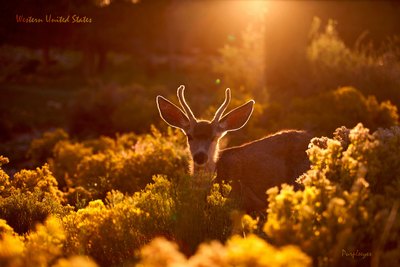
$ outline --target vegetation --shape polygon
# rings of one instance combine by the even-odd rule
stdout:
[[[333,140],[325,137],[313,139],[308,153],[311,161],[311,169],[299,179],[304,186],[303,190],[295,191],[289,186],[283,186],[281,190],[273,188],[268,191],[269,206],[267,211],[268,217],[264,229],[269,237],[278,245],[289,244],[299,245],[308,255],[312,256],[318,266],[339,266],[348,265],[350,259],[345,257],[349,251],[355,252],[359,250],[358,261],[352,263],[362,265],[380,262],[381,266],[390,266],[399,259],[394,255],[398,254],[399,217],[397,213],[399,206],[397,195],[399,188],[399,158],[395,155],[399,145],[400,128],[380,129],[372,134],[361,123],[351,130],[344,127],[336,129]],[[382,229],[392,232],[392,236],[382,235]]]
[[[68,8],[59,1],[45,1],[34,8],[28,2],[3,4],[7,14],[25,11],[55,13],[62,9],[85,14],[96,19],[96,23],[74,28],[73,24],[33,26],[12,23],[1,17],[0,35],[5,43],[0,46],[0,172],[0,266],[13,267],[26,266],[83,267],[108,266],[319,266],[396,266],[400,261],[400,170],[399,85],[400,56],[398,35],[384,39],[371,29],[371,38],[366,34],[359,35],[359,27],[344,15],[342,25],[335,21],[301,16],[301,9],[292,8],[289,19],[275,7],[298,7],[306,4],[302,2],[271,2],[275,15],[258,7],[249,13],[245,3],[259,1],[236,1],[229,10],[223,0],[205,4],[201,1],[68,1]],[[232,109],[252,97],[256,100],[255,111],[246,127],[223,138],[224,145],[235,145],[287,128],[305,129],[313,134],[307,153],[311,163],[310,169],[298,179],[299,188],[284,184],[266,191],[267,209],[253,214],[243,214],[235,199],[230,197],[231,184],[216,184],[188,175],[190,157],[184,134],[160,123],[155,103],[155,95],[162,94],[170,99],[179,84],[186,84],[190,92],[188,101],[199,118],[212,116],[225,88],[229,87],[233,90]],[[349,10],[364,10],[366,16],[379,10],[379,3],[345,3]],[[318,10],[342,10],[337,3],[323,2],[310,5]],[[398,21],[397,3],[386,14],[394,14],[393,20]],[[373,16],[370,25],[377,25],[378,16]],[[205,40],[202,36],[205,28],[210,32]],[[237,12],[243,15],[238,20],[232,19]]]
[[[1,174],[2,195],[0,199],[1,237],[2,254],[0,259],[4,266],[22,266],[27,262],[39,266],[50,266],[75,261],[88,265],[113,266],[130,263],[140,266],[171,266],[178,264],[185,266],[203,266],[204,262],[209,262],[210,266],[284,266],[289,263],[298,266],[337,266],[350,265],[363,266],[377,262],[382,266],[391,266],[399,260],[399,243],[400,228],[398,195],[400,190],[400,159],[396,153],[400,144],[400,128],[396,126],[371,132],[361,124],[351,129],[344,127],[336,129],[333,138],[314,138],[308,151],[311,164],[310,170],[298,179],[304,187],[296,192],[292,186],[282,185],[281,189],[275,187],[268,190],[268,208],[259,219],[233,212],[238,208],[233,199],[229,198],[230,186],[226,184],[212,186],[210,190],[196,186],[196,179],[179,172],[167,173],[168,168],[159,169],[163,175],[153,176],[152,182],[142,187],[121,188],[115,190],[119,179],[128,179],[113,168],[98,168],[104,173],[81,172],[78,177],[74,172],[68,182],[68,191],[61,192],[48,164],[33,171],[22,170],[14,175],[12,180],[2,169]],[[155,129],[152,135],[128,137],[124,135],[111,139],[92,140],[82,146],[91,144],[90,158],[117,147],[122,155],[132,149],[126,142],[135,142],[146,147],[152,145],[157,147],[158,157],[151,153],[145,153],[135,161],[146,162],[151,159],[155,166],[174,165],[176,158],[171,156],[165,146],[175,145],[175,152],[186,153],[181,141],[172,134],[161,136]],[[100,165],[124,166],[125,157],[104,158]],[[104,176],[114,179],[114,189],[100,185]],[[63,158],[48,158],[53,167]],[[35,143],[48,144],[41,139]],[[78,149],[74,151],[78,156],[82,151]],[[8,160],[3,157],[2,164],[6,164]],[[77,198],[71,202],[72,193]],[[50,138],[51,134],[47,133],[44,138]],[[136,166],[146,167],[147,163]],[[135,172],[130,170],[131,178]],[[92,185],[97,181],[99,186]]]

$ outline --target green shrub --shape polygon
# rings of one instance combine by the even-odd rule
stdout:
[[[146,188],[140,192],[135,193],[134,196],[126,196],[119,192],[115,191],[108,193],[105,202],[99,200],[91,201],[88,206],[73,213],[63,218],[67,236],[66,246],[68,254],[73,255],[82,252],[86,255],[90,256],[103,266],[116,265],[134,260],[135,256],[135,251],[155,237],[161,235],[171,237],[173,229],[175,204],[173,198],[171,182],[162,177],[154,177],[154,184],[149,184]]]
[[[66,192],[70,204],[74,204],[105,197],[106,193],[114,189],[126,193],[133,193],[143,188],[150,182],[153,175],[164,174],[170,177],[178,177],[187,172],[189,156],[183,136],[178,130],[168,130],[167,135],[162,135],[156,128],[152,127],[152,133],[143,135],[127,134],[117,135],[116,138],[102,137],[81,142],[76,142],[69,139],[55,138],[59,134],[53,133],[45,133],[42,138],[32,142],[31,151],[44,151],[51,170],[57,178],[59,188]],[[55,139],[60,140],[55,143]],[[78,202],[78,198],[83,197]]]
[[[184,253],[189,255],[193,253],[199,244],[203,242],[215,239],[225,241],[230,235],[232,231],[232,224],[231,215],[234,209],[238,207],[232,200],[227,198],[231,189],[230,185],[224,184],[220,185],[216,184],[212,185],[211,191],[209,187],[200,187],[193,178],[185,176],[179,180],[178,188],[176,194],[176,218],[174,235],[178,244],[180,245]]]
[[[135,259],[135,251],[155,237],[161,235],[168,236],[172,235],[173,214],[175,207],[175,203],[172,198],[172,190],[171,182],[162,177],[154,177],[154,184],[149,184],[145,189],[137,193],[133,196],[126,196],[117,191],[113,191],[107,194],[105,201],[97,200],[90,202],[88,206],[63,218],[67,236],[66,246],[68,254],[73,255],[79,253],[83,253],[90,256],[103,266],[117,265],[122,263],[131,261]]]
[[[311,40],[307,50],[307,56],[310,64],[311,74],[308,81],[313,81],[312,85],[319,90],[325,90],[345,85],[349,85],[358,88],[364,93],[374,95],[380,100],[390,100],[399,107],[400,95],[398,89],[400,82],[396,73],[400,68],[400,54],[398,48],[398,44],[399,40],[395,38],[385,40],[382,44],[380,48],[373,47],[371,43],[363,43],[363,37],[361,35],[354,48],[349,48],[339,36],[336,27],[336,22],[330,19],[325,28],[321,30],[321,22],[317,17],[313,23],[311,34]]]
[[[174,229],[174,225],[176,222],[177,216],[175,191],[173,183],[164,176],[153,176],[153,183],[148,184],[145,189],[135,193],[132,199],[133,203],[147,214],[149,222],[148,224],[144,225],[141,231],[144,235],[150,239],[160,235],[171,237],[173,236]]]
[[[23,236],[18,236],[9,225],[8,226],[4,220],[0,220],[0,265],[6,267],[19,267],[30,266],[35,267],[58,266],[58,267],[71,266],[96,267],[97,265],[87,257],[81,256],[73,256],[67,259],[64,252],[65,248],[64,246],[66,239],[65,232],[61,220],[55,217],[51,216],[45,220],[43,224],[39,224],[30,232]]]
[[[171,182],[164,177],[154,177],[154,183],[147,186],[145,190],[135,194],[134,200],[139,208],[149,214],[149,219],[152,223],[146,226],[142,230],[145,235],[152,238],[156,237],[160,235],[173,239],[180,245],[186,254],[192,254],[196,249],[199,244],[205,241],[214,239],[225,241],[230,235],[232,231],[232,227],[231,214],[237,206],[227,197],[230,192],[230,186],[225,184],[221,185],[215,184],[211,187],[210,191],[208,187],[198,187],[196,180],[186,175],[175,179]]]
[[[92,257],[103,266],[117,265],[124,262],[134,259],[134,250],[145,244],[148,238],[142,234],[140,230],[144,227],[145,223],[151,223],[147,220],[148,215],[134,205],[129,198],[112,206],[107,206],[100,200],[91,201],[87,207],[69,215],[63,218],[63,220],[67,234],[66,246],[67,254],[71,255],[83,253]]]
[[[147,185],[145,189],[137,193],[131,198],[134,204],[148,215],[147,222],[140,230],[149,240],[160,235],[166,237],[173,239],[182,246],[184,252],[190,254],[194,252],[199,244],[207,240],[212,240],[217,239],[223,241],[229,237],[232,231],[231,212],[237,207],[228,197],[231,187],[225,184],[222,185],[214,184],[210,191],[206,188],[199,188],[193,178],[186,175],[170,181],[162,176],[157,176],[153,177],[153,183]],[[109,200],[113,193],[106,198]]]
[[[27,155],[35,164],[40,165],[45,163],[48,158],[52,157],[53,147],[59,142],[63,140],[69,140],[69,135],[62,129],[57,129],[53,131],[46,132],[39,138],[33,140],[30,145]]]
[[[396,126],[388,129],[379,129],[371,134],[368,128],[365,128],[362,124],[358,124],[355,128],[349,130],[344,127],[337,129],[334,134],[334,139],[324,139],[314,140],[309,152],[312,168],[323,171],[325,176],[331,181],[339,185],[346,190],[350,190],[355,180],[359,177],[364,178],[369,185],[370,190],[375,194],[383,194],[395,198],[395,189],[398,188],[400,180],[400,159],[398,156],[398,149],[400,146],[400,128]]]
[[[44,221],[49,215],[54,214],[63,215],[68,212],[69,208],[63,206],[57,201],[51,198],[45,197],[41,191],[36,189],[32,192],[23,193],[19,190],[13,191],[11,195],[5,198],[1,197],[0,200],[0,217],[6,220],[8,224],[14,228],[17,233],[21,234],[33,229],[36,223]]]
[[[8,174],[3,170],[2,166],[8,163],[9,163],[9,159],[1,155],[0,156],[0,192],[3,192],[10,187],[10,182]]]
[[[292,103],[286,109],[280,117],[274,118],[279,120],[279,126],[282,127],[308,129],[317,134],[327,135],[332,132],[339,126],[343,125],[350,128],[356,126],[360,121],[373,130],[381,127],[385,128],[399,124],[399,116],[397,108],[388,101],[379,103],[374,96],[365,97],[360,91],[352,87],[343,87],[335,90],[322,93],[313,97],[294,99]],[[269,114],[268,108],[265,117]]]
[[[90,148],[81,143],[72,142],[71,140],[59,141],[61,142],[56,143],[52,150],[52,157],[48,160],[51,169],[57,179],[58,182],[61,189],[65,190],[67,186],[70,187],[74,186],[74,177],[77,171],[77,166],[84,158],[93,154],[91,146]]]
[[[125,149],[110,149],[84,157],[78,164],[72,180],[72,185],[77,186],[81,186],[91,192],[93,198],[104,198],[106,193],[114,189],[128,193],[133,193],[143,188],[151,181],[151,177],[156,174],[164,174],[170,177],[178,177],[187,171],[188,165],[188,154],[181,141],[182,135],[176,136],[177,132],[169,131],[166,137],[162,136],[154,127],[152,135],[145,135],[139,136],[133,146]],[[122,136],[117,139],[125,137]]]
[[[74,255],[78,253],[82,253],[93,258],[102,266],[116,265],[136,260],[136,251],[159,235],[174,240],[183,246],[185,253],[190,254],[194,252],[198,245],[206,240],[226,240],[231,232],[231,222],[230,217],[232,206],[216,184],[208,196],[205,189],[201,195],[198,190],[188,191],[193,185],[190,181],[182,182],[186,177],[171,181],[162,176],[155,176],[152,183],[132,196],[128,196],[116,191],[109,192],[104,202],[100,200],[91,201],[88,206],[63,218],[67,236],[65,247],[68,255]],[[223,190],[225,195],[229,193],[229,188]]]
[[[130,131],[141,132],[148,130],[150,125],[157,117],[157,110],[154,105],[154,100],[158,92],[162,91],[162,88],[146,87],[136,84],[122,86],[108,85],[99,86],[98,88],[90,88],[82,91],[73,104],[71,113],[69,114],[70,120],[69,127],[73,133],[84,136],[112,135],[116,132],[126,132]]]
[[[35,170],[22,170],[14,175],[11,181],[6,180],[1,185],[3,189],[0,195],[0,218],[5,219],[10,226],[12,226],[17,233],[25,233],[34,227],[36,222],[43,222],[50,214],[64,214],[69,211],[69,207],[65,207],[61,204],[63,201],[63,196],[62,192],[58,190],[57,182],[50,171],[47,165]]]
[[[395,218],[398,207],[398,195],[400,191],[399,158],[395,156],[399,146],[400,131],[398,127],[384,130],[380,129],[372,134],[360,124],[353,129],[349,130],[343,127],[336,130],[334,139],[323,138],[313,139],[311,147],[308,151],[311,162],[311,170],[300,179],[305,186],[304,190],[296,191],[290,186],[283,186],[280,192],[277,188],[273,188],[268,191],[268,198],[269,202],[267,220],[264,229],[270,239],[277,245],[292,244],[299,245],[302,250],[313,257],[316,265],[321,266],[339,266],[348,265],[365,266],[376,260],[383,266],[388,266],[392,263],[399,260],[398,253],[400,230],[400,224],[399,219],[390,219],[389,213],[394,213]],[[392,233],[382,238],[382,232],[385,228]],[[345,253],[358,253],[355,260]]]
[[[10,184],[14,189],[19,190],[23,193],[38,191],[43,195],[43,198],[49,198],[53,199],[58,202],[63,202],[63,194],[58,188],[58,184],[56,178],[54,177],[47,164],[46,164],[40,168],[36,168],[35,170],[22,170],[14,174],[13,178]]]

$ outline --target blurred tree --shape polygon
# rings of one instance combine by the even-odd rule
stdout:
[[[367,30],[369,39],[377,45],[388,36],[400,34],[400,15],[400,2],[396,1],[343,1],[339,2],[333,1],[271,1],[268,6],[268,11],[266,19],[266,76],[267,83],[272,99],[284,100],[293,96],[306,96],[314,93],[319,89],[308,75],[307,60],[304,55],[308,44],[310,27],[315,16],[321,17],[321,21],[335,20],[340,23],[337,29],[344,45],[351,48],[356,44],[360,35]],[[348,84],[337,84],[334,86],[342,86]],[[326,87],[327,91],[333,87]]]
[[[41,49],[43,53],[43,63],[46,64],[50,62],[49,52],[50,48],[75,49],[83,52],[83,59],[82,66],[87,74],[92,74],[103,70],[106,66],[107,51],[122,51],[131,53],[138,56],[154,49],[162,35],[163,30],[164,10],[170,0],[156,1],[144,1],[110,0],[109,2],[100,0],[86,0],[82,1],[74,0],[35,0],[31,1],[7,2],[2,4],[2,14],[8,14],[0,19],[0,45],[5,43]],[[45,20],[47,14],[55,18],[61,16],[65,17],[75,15],[91,19],[91,23],[19,23],[15,20],[17,15],[28,17],[39,18]]]

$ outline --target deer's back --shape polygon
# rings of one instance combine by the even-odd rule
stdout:
[[[309,168],[309,161],[306,152],[311,137],[307,132],[291,130],[278,133],[250,143],[241,146],[229,148],[221,151],[219,159],[217,162],[217,182],[226,181],[232,181],[232,194],[240,198],[243,208],[249,211],[262,209],[266,207],[266,190],[272,187],[281,185],[283,183],[294,184],[296,178],[303,173]]]

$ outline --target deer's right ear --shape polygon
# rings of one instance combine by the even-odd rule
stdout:
[[[186,130],[189,128],[190,122],[187,116],[175,105],[168,100],[161,96],[157,96],[156,100],[159,113],[162,119],[171,126]]]

